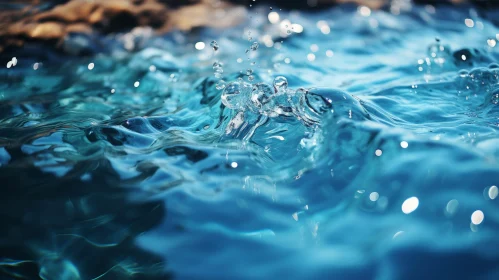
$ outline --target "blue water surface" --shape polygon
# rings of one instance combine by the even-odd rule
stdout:
[[[379,10],[342,5],[318,12],[285,11],[260,5],[247,10],[240,25],[224,30],[202,28],[186,33],[175,31],[161,36],[142,26],[128,33],[105,36],[70,35],[61,44],[71,55],[33,44],[1,58],[14,63],[0,69],[0,216],[0,279],[477,279],[499,279],[499,46],[499,29],[484,12],[468,6],[453,7],[415,6],[399,10]]]

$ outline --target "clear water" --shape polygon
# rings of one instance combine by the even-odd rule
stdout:
[[[4,279],[295,279],[499,279],[499,132],[499,28],[472,8],[417,6],[398,15],[385,11],[372,11],[351,6],[340,6],[317,13],[279,11],[276,25],[269,22],[269,7],[253,7],[247,11],[247,22],[227,30],[200,29],[190,33],[174,32],[161,37],[142,27],[123,35],[90,38],[74,34],[63,43],[72,52],[98,51],[97,55],[67,56],[36,45],[2,57],[2,61],[18,61],[0,69],[0,176],[1,192],[0,273]]]

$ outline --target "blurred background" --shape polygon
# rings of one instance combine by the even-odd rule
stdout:
[[[244,20],[245,14],[244,9],[256,3],[274,5],[282,9],[319,10],[339,4],[349,3],[366,6],[372,9],[407,9],[413,4],[450,5],[472,5],[480,9],[488,9],[499,5],[499,1],[473,0],[292,0],[269,0],[256,2],[252,0],[108,0],[104,1],[82,0],[21,0],[17,1],[0,1],[0,52],[13,47],[18,47],[27,42],[39,42],[61,48],[64,37],[71,33],[92,34],[96,33],[103,34],[129,31],[137,26],[150,27],[158,34],[166,33],[172,30],[179,30],[186,31],[201,27],[213,27],[224,28],[236,25]]]

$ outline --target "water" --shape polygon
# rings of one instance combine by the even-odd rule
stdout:
[[[173,32],[159,38],[146,28],[138,28],[129,34],[106,37],[72,36],[63,43],[70,50],[95,53],[84,57],[67,56],[42,46],[33,46],[1,56],[6,66],[0,69],[0,167],[1,195],[0,274],[5,279],[251,279],[497,279],[499,275],[499,200],[498,196],[499,172],[499,28],[490,22],[491,14],[468,7],[413,6],[411,10],[371,11],[367,7],[341,6],[315,13],[282,11],[277,7],[252,6],[246,23],[227,30],[202,29],[192,33]]]

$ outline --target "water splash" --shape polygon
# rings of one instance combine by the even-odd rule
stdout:
[[[222,31],[200,29],[198,37],[177,31],[160,38],[143,29],[115,37],[91,37],[81,49],[81,37],[67,37],[65,46],[73,51],[103,49],[100,55],[71,59],[43,48],[28,48],[3,59],[12,66],[0,69],[0,179],[3,183],[2,221],[7,229],[2,235],[0,271],[34,280],[42,275],[68,275],[88,280],[102,275],[116,279],[152,276],[168,278],[167,268],[180,278],[261,278],[260,266],[268,278],[328,278],[332,273],[348,279],[428,279],[428,270],[414,271],[415,262],[458,278],[472,278],[482,274],[495,276],[498,259],[496,233],[499,227],[496,192],[499,156],[498,141],[499,114],[498,47],[491,42],[499,32],[491,18],[456,8],[400,5],[391,10],[352,9],[345,5],[316,13],[291,13],[262,6],[248,23]],[[245,268],[232,264],[237,259],[246,262]],[[465,19],[472,17],[474,25],[467,27]],[[203,45],[215,39],[217,44]]]

